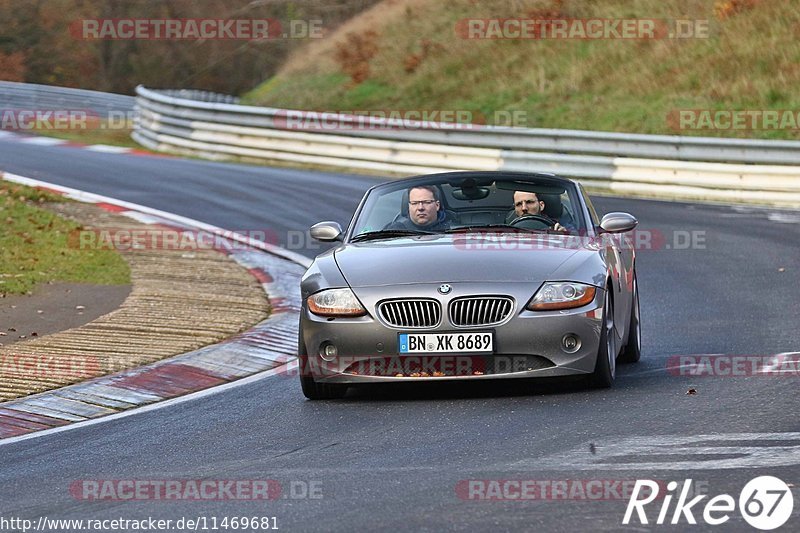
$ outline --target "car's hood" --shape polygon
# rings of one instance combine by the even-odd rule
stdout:
[[[538,282],[548,279],[563,263],[576,254],[597,254],[597,249],[570,238],[561,236],[522,234],[518,239],[511,234],[447,234],[354,243],[343,246],[335,252],[335,259],[347,282],[353,287],[361,287],[410,283],[461,282],[476,280]]]

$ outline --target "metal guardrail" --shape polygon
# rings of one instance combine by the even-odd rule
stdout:
[[[208,91],[187,89],[178,89],[176,90],[170,89],[159,91],[159,92],[171,97],[203,102],[233,104],[239,104],[241,98],[230,95]]]
[[[800,208],[800,141],[776,141],[630,134],[569,130],[481,127],[467,128],[462,124],[438,123],[415,128],[397,120],[332,114],[324,114],[326,128],[306,130],[291,125],[294,118],[302,123],[306,112],[240,105],[237,97],[205,91],[136,89],[137,97],[79,89],[0,81],[0,106],[5,109],[90,110],[102,117],[122,113],[134,117],[133,139],[150,149],[196,155],[212,159],[272,160],[397,173],[422,173],[452,170],[502,170],[549,171],[578,179],[596,190],[656,197],[766,204]]]
[[[131,96],[72,88],[14,82],[0,81],[0,105],[3,109],[28,110],[78,110],[91,111],[101,117],[123,114],[129,115],[133,113],[135,104],[135,98]]]
[[[386,119],[327,114],[322,128],[303,129],[304,112],[180,98],[166,92],[153,90],[137,87],[137,116],[133,138],[150,149],[196,155],[213,159],[271,160],[398,173],[420,173],[467,169],[549,171],[579,179],[594,189],[659,197],[800,206],[800,165],[800,146],[800,142],[625,134],[584,131],[480,127],[466,130],[463,124],[428,124],[423,128],[408,128],[408,124]]]
[[[632,157],[737,163],[800,164],[800,141],[782,141],[634,134],[577,130],[540,129],[482,126],[467,128],[462,124],[440,124],[436,127],[409,128],[407,123],[372,117],[370,122],[375,128],[363,127],[364,117],[329,113],[324,116],[328,122],[334,122],[329,130],[321,129],[321,133],[334,133],[345,131],[351,136],[401,141],[516,150],[531,150],[561,153],[589,154],[619,157]],[[219,121],[235,125],[276,128],[275,119],[283,123],[290,122],[294,112],[301,118],[304,112],[241,105],[221,106],[205,105],[209,102],[177,97],[174,91],[155,91],[139,86],[137,92],[140,103],[161,104],[160,110],[163,114],[170,108],[180,107],[185,117],[198,120]],[[357,122],[359,127],[349,127]]]

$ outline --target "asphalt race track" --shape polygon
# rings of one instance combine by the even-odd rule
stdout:
[[[599,212],[629,211],[640,219],[640,228],[654,232],[657,250],[637,251],[643,325],[643,360],[638,364],[619,367],[615,389],[596,392],[568,382],[478,384],[466,387],[421,384],[411,388],[357,389],[342,401],[310,402],[303,399],[296,376],[277,375],[184,403],[0,447],[0,517],[64,519],[196,519],[203,516],[210,531],[213,517],[275,517],[281,531],[419,530],[508,531],[618,531],[628,504],[616,489],[634,479],[692,482],[693,493],[730,494],[736,501],[747,481],[771,474],[794,486],[794,511],[783,531],[800,529],[800,401],[798,372],[776,375],[690,376],[668,369],[678,355],[764,356],[800,350],[800,212],[611,198],[594,199]],[[165,158],[107,154],[67,147],[50,147],[0,140],[0,169],[181,214],[230,229],[274,231],[282,245],[318,220],[333,219],[346,224],[363,191],[378,181],[370,177]],[[280,495],[271,501],[166,501],[153,499],[92,501],[75,489],[84,480],[274,480],[282,486]],[[667,522],[671,521],[678,495],[669,502],[661,497],[647,507],[648,527],[634,519],[629,527],[661,531],[710,530],[701,517],[707,498],[692,509],[699,526],[689,526],[683,515],[677,525],[652,526],[663,504],[670,504]],[[541,487],[569,486],[567,497],[522,498],[506,480],[536,480]],[[755,531],[736,510],[719,530]],[[603,486],[602,498],[581,495],[581,488]],[[307,247],[295,250],[311,257],[318,251]]]

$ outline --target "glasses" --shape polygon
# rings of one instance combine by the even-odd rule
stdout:
[[[409,205],[413,207],[416,207],[421,205],[425,207],[427,207],[437,202],[435,201],[437,200],[421,200],[419,201],[409,201]]]
[[[538,200],[529,199],[527,200],[522,201],[518,201],[514,204],[515,206],[516,207],[520,207],[524,204],[530,206],[535,204],[538,203]]]

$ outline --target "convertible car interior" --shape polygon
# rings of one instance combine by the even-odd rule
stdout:
[[[477,188],[481,193],[465,193],[463,189],[445,185],[436,185],[441,206],[446,212],[447,219],[454,226],[476,226],[509,224],[518,218],[513,207],[513,190]],[[544,214],[566,227],[576,227],[571,210],[569,196],[564,192],[544,192],[539,188],[527,192],[537,192],[537,197],[545,203]],[[400,197],[394,216],[388,219],[387,226],[403,218],[409,218],[408,190],[404,189],[398,193]],[[521,191],[529,188],[521,186]]]

